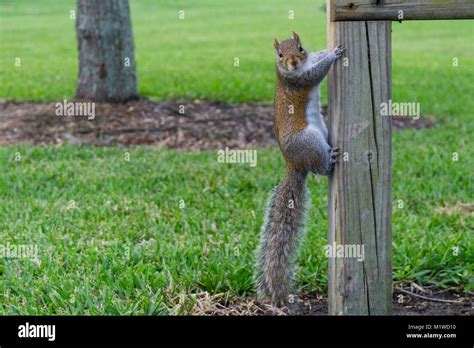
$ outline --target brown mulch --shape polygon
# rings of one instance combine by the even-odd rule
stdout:
[[[260,303],[252,298],[227,303],[223,301],[217,296],[214,297],[206,293],[199,297],[193,314],[198,315],[212,315],[231,316],[250,315],[254,316],[263,315],[313,315],[324,316],[328,315],[328,306],[327,299],[320,296],[310,296],[303,294],[295,295],[294,302],[287,307],[281,308],[272,307],[269,303]],[[467,295],[465,297],[447,290],[441,290],[434,287],[422,288],[423,291],[406,288],[395,288],[393,300],[393,315],[401,316],[420,315],[445,315],[468,316],[474,315],[474,311],[472,297]],[[412,292],[409,294],[405,291]]]
[[[83,116],[56,116],[56,102],[42,103],[0,101],[0,145],[27,143],[38,145],[46,145],[79,144],[99,146],[121,145],[149,145],[184,150],[207,150],[227,147],[232,148],[265,147],[276,146],[273,130],[273,106],[269,104],[250,103],[232,104],[202,100],[183,100],[151,101],[145,98],[123,104],[95,103],[95,119],[89,120]],[[433,127],[433,122],[428,119],[415,120],[396,116],[392,121],[395,128],[412,128],[419,129]],[[68,100],[72,102],[81,100]]]

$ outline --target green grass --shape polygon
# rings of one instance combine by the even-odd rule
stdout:
[[[0,259],[0,314],[145,314],[190,313],[197,295],[204,291],[233,298],[253,294],[251,279],[253,256],[268,194],[283,176],[284,164],[277,149],[258,149],[257,167],[217,164],[215,152],[185,153],[149,148],[113,148],[12,146],[0,148],[0,239],[1,243],[38,245],[40,264],[24,259]],[[421,103],[422,118],[431,118],[437,123],[433,129],[395,131],[393,143],[393,259],[394,279],[455,288],[461,291],[473,289],[473,213],[448,208],[472,201],[474,160],[472,155],[474,54],[472,21],[393,22],[393,100]],[[325,47],[325,18],[321,1],[226,1],[139,1],[131,1],[140,92],[154,98],[205,98],[234,102],[271,100],[274,88],[272,38],[286,38],[294,28],[312,50]],[[68,18],[75,1],[0,1],[0,98],[41,101],[71,98],[74,94],[77,70],[74,22]],[[299,290],[322,293],[327,290],[327,260],[322,252],[327,239],[327,179],[313,177],[309,183],[313,205],[309,215],[307,237],[300,254],[297,284]],[[177,19],[179,9],[185,9],[187,18],[182,22]],[[14,66],[14,57],[22,57],[21,69]],[[296,20],[287,20],[289,9],[295,10]],[[233,68],[233,57],[240,57],[240,68]],[[131,162],[124,161],[125,151],[131,152]],[[452,67],[453,56],[459,59],[459,67]],[[453,152],[459,153],[459,162],[452,161]],[[16,151],[21,154],[21,162],[14,161]],[[73,200],[76,208],[68,209]],[[186,204],[181,210],[180,199]]]
[[[177,152],[148,148],[89,148],[68,146],[57,149],[52,147],[39,148],[21,147],[0,147],[0,159],[4,172],[0,180],[0,208],[2,239],[5,244],[38,244],[40,264],[26,259],[0,259],[1,314],[147,314],[186,313],[192,309],[194,295],[202,292],[225,293],[230,298],[252,294],[251,274],[255,249],[267,195],[283,174],[283,163],[276,149],[258,150],[258,164],[254,169],[247,165],[219,164],[215,152],[190,153],[185,155]],[[461,211],[449,216],[439,209],[444,206],[469,201],[472,184],[467,166],[459,162],[452,163],[449,155],[437,152],[434,146],[412,147],[396,156],[394,165],[393,264],[395,280],[416,280],[423,284],[465,287],[472,270],[472,219]],[[299,258],[300,269],[297,278],[298,289],[310,292],[326,291],[327,259],[323,253],[327,231],[327,179],[320,177],[309,181],[313,205],[309,215],[308,234]],[[430,131],[410,134],[421,143]],[[397,208],[398,198],[404,201],[404,209]],[[13,161],[17,152],[21,153],[21,162]],[[128,163],[123,154],[129,150],[131,159]],[[454,254],[452,247],[459,247],[459,255]],[[185,293],[184,302],[179,299]]]
[[[159,0],[130,0],[136,50],[139,90],[141,94],[160,99],[179,98],[203,98],[238,102],[272,100],[274,90],[274,70],[273,37],[288,38],[293,30],[299,31],[305,45],[313,51],[325,48],[326,19],[323,0],[300,0],[296,1],[276,0],[255,1],[251,0],[205,0],[193,1]],[[0,98],[24,100],[60,100],[74,96],[78,67],[74,20],[69,19],[69,11],[75,9],[75,0],[22,0],[16,1],[0,0]],[[472,67],[474,63],[474,21],[422,21],[416,22],[393,23],[393,76],[394,96],[406,100],[426,100],[434,89],[444,88],[459,95],[468,94],[474,74]],[[457,57],[461,65],[457,68],[452,68],[452,57]],[[185,20],[178,20],[178,10],[185,10]],[[15,67],[15,57],[22,58],[22,67]],[[235,56],[240,59],[240,67],[233,66]],[[294,10],[295,18],[290,20],[287,13]],[[463,76],[461,84],[454,74]]]

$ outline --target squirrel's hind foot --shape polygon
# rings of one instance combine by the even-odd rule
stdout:
[[[336,163],[338,159],[339,153],[340,155],[339,148],[330,148],[328,150],[330,157],[330,163]]]
[[[338,161],[339,152],[339,148],[329,148],[327,149],[328,155],[324,162],[322,170],[318,171],[312,171],[316,174],[327,176],[331,175],[331,174],[334,170],[335,165]]]

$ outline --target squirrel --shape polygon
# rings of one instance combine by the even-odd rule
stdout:
[[[339,151],[328,144],[328,132],[320,113],[320,84],[334,62],[343,55],[344,49],[339,45],[332,51],[309,52],[303,48],[298,34],[293,32],[292,38],[279,42],[275,37],[274,44],[276,55],[276,89],[274,103],[275,114],[274,115],[275,131],[278,143],[288,168],[283,180],[273,190],[268,206],[257,252],[257,267],[255,278],[258,300],[262,301],[269,296],[273,305],[280,306],[286,304],[290,293],[294,267],[293,263],[304,225],[306,198],[306,178],[309,172],[316,174],[328,176],[333,170]]]

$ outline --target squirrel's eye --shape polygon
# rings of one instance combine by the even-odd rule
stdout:
[[[300,52],[302,52],[303,54],[304,50],[302,47],[302,46],[299,47]]]
[[[279,58],[283,58],[283,55],[280,51],[278,54]]]

